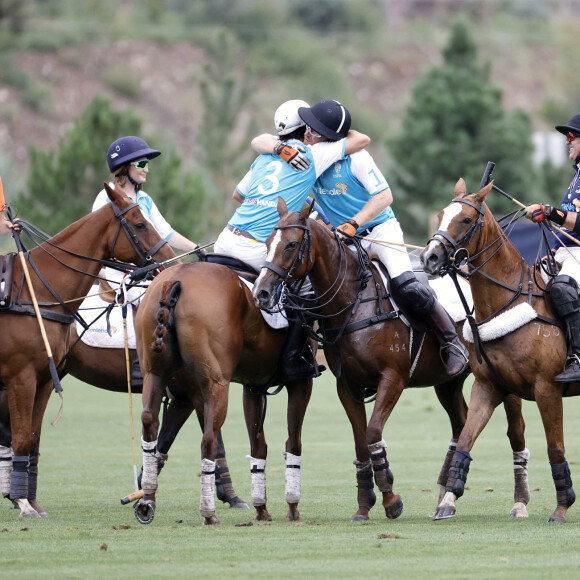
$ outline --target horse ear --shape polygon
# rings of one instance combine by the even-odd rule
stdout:
[[[456,197],[464,196],[467,193],[466,184],[463,178],[460,178],[457,182],[455,186],[455,190],[454,192]]]
[[[286,204],[283,198],[279,196],[278,200],[277,209],[278,213],[280,217],[281,218],[285,217],[288,213],[287,205]]]
[[[110,200],[114,201],[119,198],[119,193],[116,188],[116,184],[114,188],[111,188],[110,184],[106,182],[104,182],[104,187]]]
[[[485,201],[488,194],[492,188],[493,186],[494,181],[492,180],[489,184],[479,191],[477,195],[482,201],[482,202]]]
[[[308,218],[312,212],[313,207],[315,202],[314,198],[311,203],[305,207],[300,211],[300,219],[305,222]]]

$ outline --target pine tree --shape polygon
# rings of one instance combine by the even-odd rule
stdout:
[[[389,172],[389,180],[394,192],[396,213],[406,232],[413,232],[418,240],[427,238],[429,215],[446,206],[453,197],[454,186],[459,177],[464,177],[471,192],[477,189],[488,160],[496,163],[495,178],[498,186],[523,202],[535,200],[537,189],[532,158],[533,148],[531,124],[526,114],[520,111],[509,113],[503,110],[501,90],[490,83],[490,65],[478,63],[477,48],[466,21],[458,20],[453,26],[449,42],[442,53],[444,61],[441,66],[433,67],[417,80],[402,125],[401,133],[387,143],[394,162]],[[487,199],[491,209],[498,215],[515,210],[515,205],[499,195],[493,194]]]

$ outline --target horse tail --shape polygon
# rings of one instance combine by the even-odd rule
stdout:
[[[181,294],[182,287],[181,282],[175,280],[164,284],[159,302],[160,306],[157,315],[157,325],[155,331],[155,340],[152,347],[154,352],[158,353],[162,352],[164,340],[166,339],[168,330],[174,327],[174,311]]]

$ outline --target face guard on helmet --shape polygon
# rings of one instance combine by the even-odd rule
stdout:
[[[162,152],[150,148],[144,140],[135,136],[129,136],[120,138],[113,142],[109,147],[107,154],[107,161],[109,170],[113,173],[122,166],[127,164],[137,159],[143,158],[152,159],[160,155]]]
[[[274,121],[276,129],[278,135],[283,136],[291,133],[297,129],[305,125],[304,121],[300,117],[297,110],[301,107],[309,107],[308,103],[302,100],[289,100],[280,105],[276,111],[274,117]]]
[[[351,117],[350,113],[346,107],[337,101],[333,100],[326,100],[320,102],[309,108],[299,108],[299,115],[304,122],[316,132],[333,141],[337,141],[346,137],[351,125]]]

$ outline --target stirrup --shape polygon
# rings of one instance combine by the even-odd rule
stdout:
[[[458,376],[464,372],[469,362],[468,350],[460,342],[460,346],[454,343],[448,342],[446,344],[440,347],[440,356],[443,363],[450,377],[453,378]],[[453,373],[449,373],[449,359],[451,354],[456,355],[454,356],[460,355],[463,359],[463,363],[461,369]],[[446,350],[449,352],[448,356],[444,359],[443,354]],[[453,349],[457,352],[450,353],[451,349]]]
[[[576,353],[567,358],[565,365],[565,370],[561,373],[556,376],[555,379],[556,382],[561,382],[565,383],[572,382],[580,382],[580,357]]]

